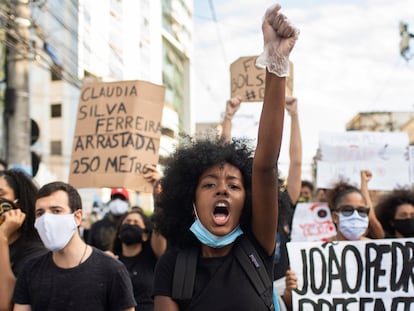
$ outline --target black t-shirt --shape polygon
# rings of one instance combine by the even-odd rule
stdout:
[[[112,249],[112,244],[114,240],[117,228],[117,222],[111,220],[109,214],[102,219],[96,222],[92,225],[90,230],[88,234],[88,238],[87,240],[89,244],[99,249],[104,251]]]
[[[256,292],[248,277],[238,262],[234,254],[234,248],[229,254],[223,257],[215,257],[207,258],[199,256],[197,266],[193,296],[189,309],[184,309],[186,304],[182,301],[177,301],[181,310],[189,310],[198,311],[202,310],[227,311],[231,310],[244,311],[253,311],[267,310],[265,303]],[[156,267],[154,286],[154,296],[167,296],[171,297],[175,263],[177,256],[177,250],[168,250],[159,260]],[[271,278],[273,266],[273,255],[268,256],[266,252],[253,237],[249,237],[262,260],[270,278]]]
[[[277,232],[275,254],[275,261],[274,274],[273,279],[276,280],[282,277],[284,277],[286,272],[289,267],[289,261],[286,243],[290,241],[291,227],[295,206],[291,201],[289,195],[286,191],[284,192],[279,192],[279,197],[278,201],[279,207],[279,212]]]
[[[9,250],[11,266],[13,272],[16,277],[18,277],[25,263],[32,258],[34,258],[46,254],[49,250],[45,248],[43,244],[40,239],[29,240],[25,240],[21,238],[9,245]]]
[[[66,269],[59,268],[53,261],[51,252],[27,262],[21,274],[17,280],[13,298],[13,303],[31,305],[31,311],[45,311],[49,310],[70,311],[101,311],[105,310],[110,311],[122,310],[136,305],[133,295],[133,291],[130,278],[124,264],[110,257],[101,251],[94,248],[92,254],[87,260],[77,267]]]
[[[152,311],[154,308],[154,304],[152,296],[153,283],[155,266],[157,261],[157,259],[149,244],[145,242],[142,252],[136,256],[132,257],[119,256],[119,260],[124,263],[130,275],[133,287],[134,295],[137,305],[136,310],[145,311]]]

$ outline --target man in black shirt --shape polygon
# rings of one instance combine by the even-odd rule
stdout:
[[[120,310],[133,311],[136,304],[129,275],[125,267],[122,263],[85,243],[80,236],[78,229],[82,219],[82,203],[78,192],[71,185],[61,182],[53,182],[42,187],[36,196],[35,211],[36,220],[35,226],[44,245],[51,251],[44,255],[28,261],[17,281],[13,297],[15,311],[56,310]]]

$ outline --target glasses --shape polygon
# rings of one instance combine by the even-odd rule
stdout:
[[[13,202],[10,201],[6,199],[0,199],[0,215],[4,214],[3,213],[12,209],[15,209],[16,207]]]
[[[369,207],[365,206],[360,206],[356,207],[349,205],[343,205],[338,207],[338,210],[343,216],[348,217],[354,214],[355,211],[357,211],[360,217],[368,217],[369,211],[370,210]]]

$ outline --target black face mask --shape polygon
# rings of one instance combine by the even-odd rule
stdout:
[[[407,238],[410,237],[414,237],[414,219],[410,218],[406,219],[398,219],[394,220],[394,226],[395,230],[402,234],[403,236]]]
[[[145,232],[145,230],[138,226],[134,225],[126,224],[124,224],[120,226],[119,238],[121,242],[127,245],[138,244],[143,242],[143,235]]]

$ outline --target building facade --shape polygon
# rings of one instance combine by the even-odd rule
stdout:
[[[72,147],[80,89],[84,83],[99,81],[142,80],[166,86],[166,97],[162,123],[162,134],[160,150],[160,161],[170,153],[176,145],[179,132],[192,132],[191,100],[190,83],[191,79],[192,29],[192,1],[183,0],[50,0],[48,1],[30,1],[31,24],[30,26],[33,56],[30,60],[29,85],[30,101],[30,115],[40,127],[40,137],[32,148],[41,157],[40,168],[36,178],[40,185],[53,180],[68,181]]]

